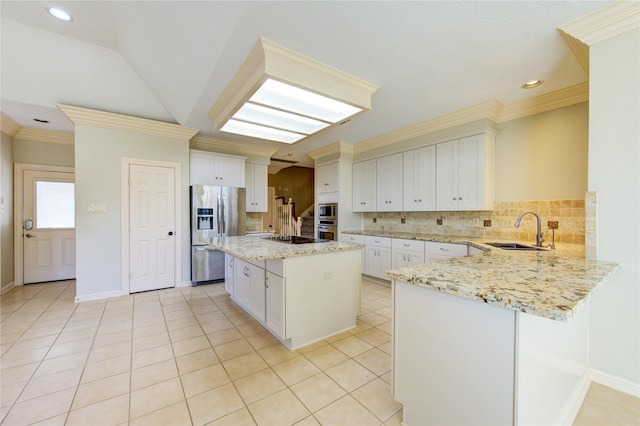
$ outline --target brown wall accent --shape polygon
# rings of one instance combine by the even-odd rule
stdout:
[[[296,204],[296,216],[299,215],[310,206],[314,204],[314,194],[315,190],[314,183],[314,169],[294,166],[280,170],[277,174],[268,174],[268,187],[275,187],[275,195],[278,197],[285,197],[285,201],[291,197]]]

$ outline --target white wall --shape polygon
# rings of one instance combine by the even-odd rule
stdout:
[[[597,192],[597,259],[619,262],[619,270],[608,284],[594,297],[591,312],[591,357],[590,364],[594,368],[640,385],[640,105],[640,29],[636,29],[590,46],[590,61],[589,190]]]
[[[35,164],[42,164],[58,166],[74,167],[74,146],[70,144],[64,144],[41,141],[25,140],[14,138],[14,162],[18,163]]]
[[[14,282],[13,229],[13,158],[14,154],[13,149],[13,139],[5,133],[1,133],[0,166],[0,195],[1,199],[0,204],[0,265],[1,269],[0,284],[3,287]]]
[[[190,280],[190,249],[188,204],[189,200],[189,150],[188,141],[177,139],[76,124],[75,129],[76,199],[76,252],[77,274],[76,297],[121,291],[121,157],[176,162],[181,162],[182,198],[182,246],[180,250],[182,255],[182,281]],[[87,213],[89,203],[105,203],[108,209],[107,213]]]
[[[584,199],[587,190],[588,134],[589,125],[588,102],[577,104],[498,124],[496,140],[496,201],[554,200],[567,199]]]

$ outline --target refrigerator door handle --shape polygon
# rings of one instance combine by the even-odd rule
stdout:
[[[220,210],[219,211],[222,217],[222,236],[226,236],[226,207],[227,209],[226,202],[226,197],[223,193],[222,198],[222,209]]]
[[[217,212],[216,216],[217,220],[217,232],[218,236],[221,236],[221,228],[222,230],[221,223],[221,197],[219,194],[217,197]]]

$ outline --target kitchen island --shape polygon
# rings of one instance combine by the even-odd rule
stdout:
[[[563,424],[573,419],[588,387],[588,298],[608,280],[616,264],[585,259],[569,250],[515,252],[488,247],[478,240],[466,242],[484,251],[478,254],[388,271],[387,276],[393,280],[393,397],[404,406],[404,422],[407,426],[437,424]],[[464,238],[457,238],[455,243],[463,243]]]
[[[360,310],[361,260],[361,245],[329,241],[304,244],[294,244],[253,237],[227,237],[213,240],[211,246],[225,252],[225,288],[236,302],[290,349],[298,348],[353,328]]]

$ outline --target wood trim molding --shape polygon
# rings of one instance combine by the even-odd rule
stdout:
[[[267,147],[241,142],[218,139],[212,137],[197,135],[190,140],[190,149],[194,149],[228,154],[233,155],[239,155],[244,156],[251,155],[267,157],[271,157],[274,153],[278,151],[279,148]]]
[[[255,91],[269,77],[334,98],[366,110],[371,109],[371,95],[378,90],[378,86],[324,64],[265,39],[260,38],[254,46],[243,63],[207,114],[214,120],[214,129],[219,130],[224,124]]]
[[[57,104],[57,106],[75,125],[79,124],[97,127],[121,130],[185,140],[189,140],[195,135],[199,130],[186,128],[181,125],[119,114],[83,108],[69,105]]]
[[[498,101],[494,99],[470,107],[439,116],[404,128],[356,143],[354,149],[355,154],[379,148],[448,128],[467,123],[480,119],[487,119],[497,122],[504,105]]]
[[[0,123],[1,131],[9,136],[13,137],[23,128],[19,124],[12,119],[3,112],[0,112]]]
[[[66,132],[27,128],[23,128],[13,137],[16,139],[45,142],[74,145],[74,134]]]
[[[588,101],[589,99],[589,83],[585,82],[574,86],[520,101],[504,107],[497,122],[499,123],[556,109]]]
[[[558,28],[559,31],[572,37],[589,46],[599,42],[623,33],[629,30],[640,27],[640,2],[636,1],[618,1],[575,20]]]
[[[335,143],[328,145],[307,153],[310,157],[316,161],[322,158],[330,155],[339,154],[346,154],[353,157],[354,151],[354,145],[342,142],[335,142]]]

